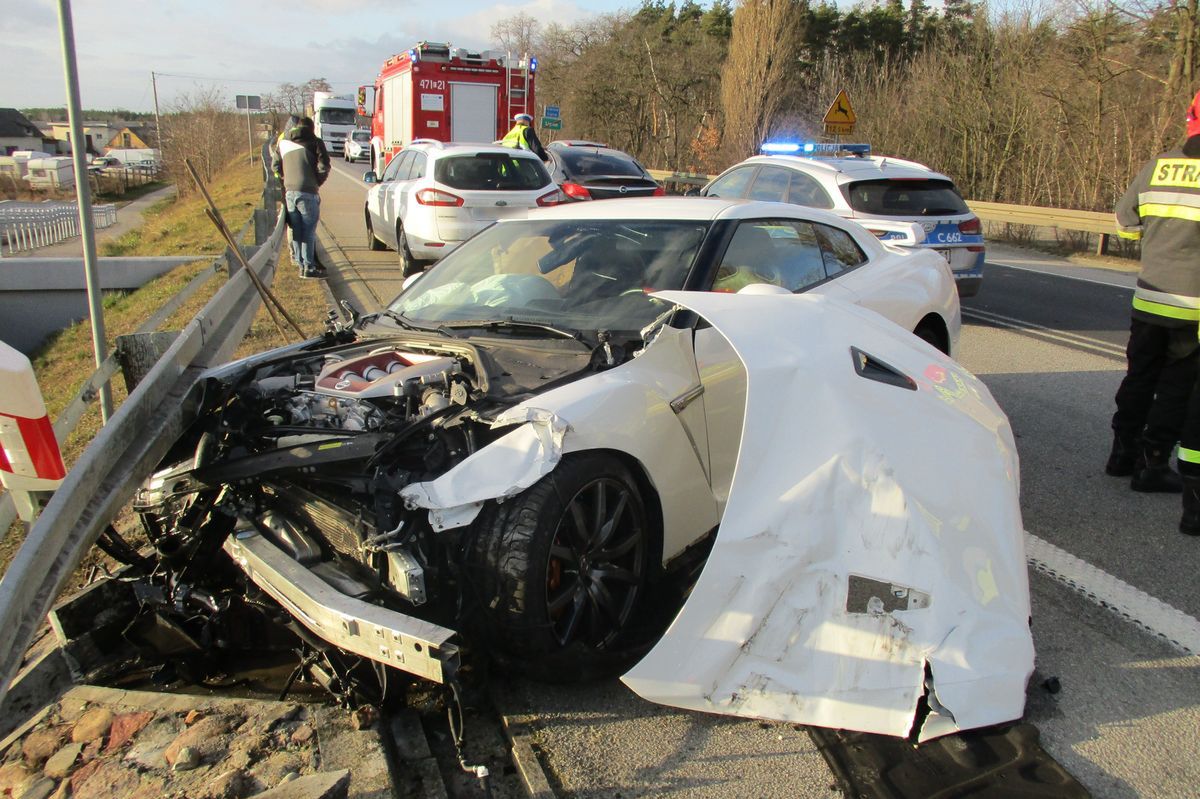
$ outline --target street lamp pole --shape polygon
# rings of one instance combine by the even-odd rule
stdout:
[[[107,348],[103,317],[102,296],[97,267],[97,256],[90,188],[87,177],[86,148],[83,127],[70,0],[58,0],[59,17],[68,103],[68,114],[71,133],[71,147],[74,167],[78,209],[83,247],[84,266],[95,363],[98,369],[107,357]],[[110,383],[106,380],[100,387],[99,395],[103,422],[107,422],[112,413],[112,398]]]

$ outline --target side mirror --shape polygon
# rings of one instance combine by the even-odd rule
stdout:
[[[378,177],[374,171],[368,171],[364,174],[363,179],[364,183],[371,184],[378,182]]]

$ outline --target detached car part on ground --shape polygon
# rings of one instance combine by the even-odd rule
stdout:
[[[466,267],[427,273],[386,312],[312,341],[215,369],[198,384],[193,425],[135,503],[160,557],[140,591],[146,602],[193,638],[219,646],[256,617],[283,618],[316,649],[338,647],[378,669],[388,665],[434,681],[452,681],[464,643],[530,673],[565,680],[628,668],[625,682],[648,700],[700,710],[924,738],[1019,718],[1033,658],[1015,450],[1007,422],[982,384],[948,358],[872,312],[826,297],[752,285],[738,293],[621,291],[605,299],[577,261],[580,232],[558,241],[552,232],[535,274],[492,275],[466,285]],[[688,596],[664,635],[662,591],[674,578]],[[478,251],[501,259],[492,239],[465,246],[456,264]],[[606,327],[583,331],[565,325],[602,312]],[[544,311],[542,322],[514,317],[517,303]],[[549,296],[560,268],[579,273]],[[689,573],[712,547],[691,592]],[[503,309],[489,321],[471,317],[485,308]]]

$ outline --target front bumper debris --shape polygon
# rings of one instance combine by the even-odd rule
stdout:
[[[320,638],[347,651],[435,682],[446,683],[453,678],[459,664],[459,653],[454,631],[419,619],[347,596],[326,583],[257,532],[241,530],[224,541],[223,549],[252,581],[279,603],[302,624]]]

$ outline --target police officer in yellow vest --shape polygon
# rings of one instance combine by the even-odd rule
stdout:
[[[1200,346],[1197,336],[1200,319],[1200,92],[1187,111],[1187,139],[1181,148],[1163,154],[1144,165],[1117,205],[1115,214],[1120,237],[1141,241],[1141,268],[1133,298],[1131,332],[1127,350],[1128,371],[1115,396],[1117,409],[1112,420],[1115,441],[1105,470],[1109,475],[1132,476],[1131,488],[1146,492],[1181,492],[1184,484],[1168,463],[1183,428],[1196,377]],[[1193,469],[1200,478],[1200,452],[1183,448],[1180,456],[1181,472],[1186,459],[1195,455]]]
[[[533,117],[526,113],[521,113],[514,116],[514,126],[503,138],[500,143],[503,146],[529,150],[544,161],[548,160],[548,155],[532,126]]]

